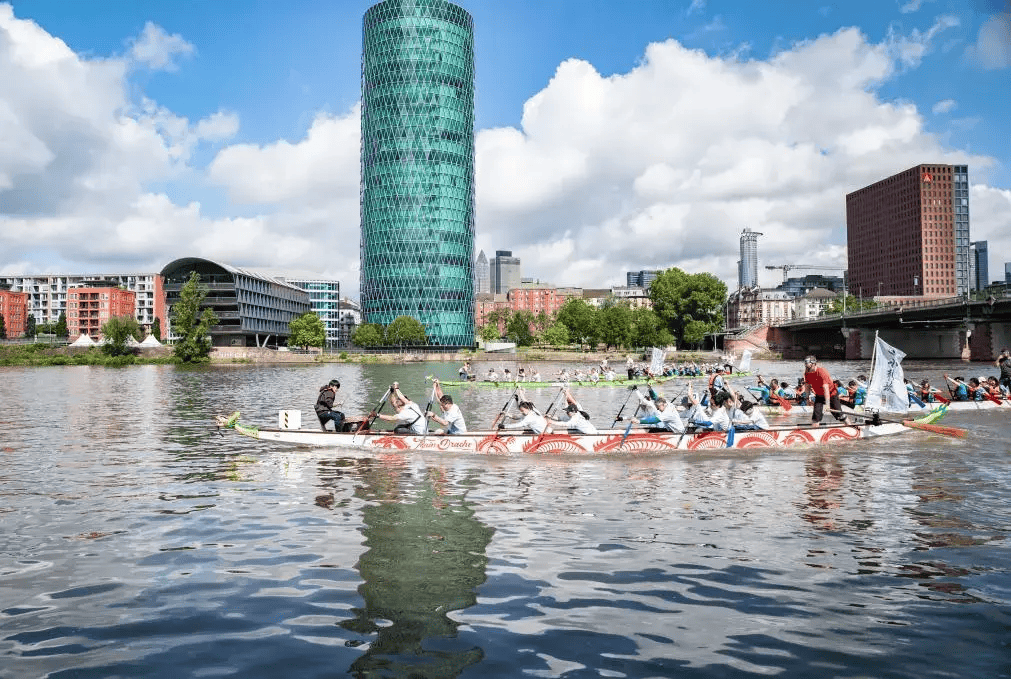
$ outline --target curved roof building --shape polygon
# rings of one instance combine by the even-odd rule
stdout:
[[[212,346],[266,346],[270,344],[283,345],[287,343],[290,321],[311,310],[308,293],[298,287],[264,274],[200,258],[179,258],[166,265],[160,273],[164,280],[164,288],[170,319],[172,305],[178,301],[182,287],[188,280],[192,271],[199,273],[201,284],[209,289],[203,305],[211,308],[218,317],[218,324],[211,328]],[[169,337],[175,337],[169,320]]]
[[[363,22],[361,149],[361,306],[367,322],[386,325],[404,314],[423,322],[431,345],[471,346],[474,341],[473,251],[474,247],[474,53],[472,17],[464,10],[445,0],[384,0],[366,11]]]

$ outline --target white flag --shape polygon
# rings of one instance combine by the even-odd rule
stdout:
[[[750,371],[750,367],[752,354],[752,350],[748,349],[743,351],[740,361],[737,368],[738,372],[746,372]]]
[[[868,409],[889,412],[907,412],[909,408],[908,394],[905,386],[901,360],[905,357],[905,353],[887,343],[879,337],[875,338],[875,348],[876,356],[873,370],[867,390],[866,402]]]
[[[650,372],[654,375],[660,375],[663,370],[663,363],[665,356],[665,351],[655,347],[651,349],[651,355]]]

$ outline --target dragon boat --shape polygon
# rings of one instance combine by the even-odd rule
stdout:
[[[613,380],[600,379],[596,381],[587,379],[577,380],[572,378],[551,380],[531,381],[500,380],[496,381],[484,380],[439,380],[440,384],[446,387],[471,386],[489,388],[522,388],[557,387],[563,384],[582,387],[622,387],[646,385],[655,385],[678,379],[689,380],[708,379],[708,375],[691,376],[685,375],[665,375],[655,377],[620,378]],[[751,373],[736,373],[732,374],[725,374],[724,377],[746,377]]]
[[[945,412],[938,411],[918,420],[867,421],[861,424],[846,425],[839,423],[821,426],[789,425],[760,430],[722,432],[716,431],[701,431],[682,433],[627,428],[606,430],[593,435],[565,432],[538,434],[508,430],[479,430],[457,435],[435,435],[398,434],[388,431],[337,432],[301,429],[263,428],[239,423],[239,412],[216,418],[218,426],[256,440],[311,446],[375,452],[422,451],[499,455],[544,454],[599,456],[611,454],[652,455],[680,451],[701,451],[709,449],[773,448],[843,443],[856,440],[901,434],[917,428],[943,432],[941,426],[934,424]]]
[[[999,402],[995,402],[987,400],[977,401],[953,401],[945,404],[937,402],[924,402],[922,406],[915,403],[910,404],[907,414],[915,417],[942,410],[950,411],[968,412],[1001,410],[1011,412],[1011,401],[1004,399]],[[791,407],[788,411],[779,405],[760,404],[760,408],[763,413],[772,416],[801,413],[811,413],[811,405],[801,405],[797,403],[790,403]],[[864,405],[857,405],[851,410],[861,413],[866,412]]]

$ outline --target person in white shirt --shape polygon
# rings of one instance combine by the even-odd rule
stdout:
[[[639,405],[646,411],[648,417],[655,417],[658,421],[654,426],[659,429],[670,431],[677,433],[683,433],[685,428],[679,415],[675,407],[667,402],[663,397],[659,397],[654,401],[649,400],[636,390],[639,401]],[[633,417],[632,422],[639,423],[639,419]]]
[[[725,391],[717,391],[712,400],[712,408],[708,410],[700,404],[692,389],[691,382],[688,387],[688,397],[691,404],[686,415],[687,421],[691,424],[716,431],[727,431],[731,423],[725,406],[729,396]]]
[[[538,370],[535,369],[533,373],[532,373],[530,377],[530,381],[535,382],[540,382],[541,380],[541,376]]]
[[[380,419],[397,423],[393,431],[397,434],[409,434],[425,435],[426,420],[422,408],[409,399],[400,392],[398,383],[394,382],[391,388],[392,394],[390,400],[397,412],[393,415],[377,414]]]
[[[548,422],[554,427],[563,427],[577,432],[583,434],[594,434],[598,433],[596,427],[590,422],[589,417],[572,395],[570,391],[566,388],[565,393],[567,405],[564,411],[568,416],[568,419],[562,420],[548,419]]]
[[[548,424],[546,419],[541,415],[537,413],[532,402],[523,400],[519,402],[518,407],[520,411],[521,415],[517,417],[513,415],[505,415],[503,416],[518,421],[508,424],[498,422],[498,429],[525,429],[530,430],[535,434],[543,434],[548,428]]]
[[[467,432],[465,421],[458,405],[454,404],[451,396],[443,394],[439,381],[436,378],[433,382],[436,397],[443,412],[443,418],[429,410],[425,416],[434,420],[445,427],[445,429],[439,429],[434,432],[436,434],[462,434]]]
[[[498,376],[494,369],[490,368],[484,381],[498,381]]]
[[[755,403],[750,401],[743,402],[738,412],[745,416],[740,420],[735,417],[734,424],[736,426],[740,425],[740,428],[744,428],[764,430],[770,428],[767,420],[760,408],[756,407]]]

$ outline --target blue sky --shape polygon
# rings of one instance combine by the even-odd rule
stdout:
[[[512,249],[524,259],[523,274],[554,283],[598,287],[623,281],[625,270],[669,266],[712,271],[735,286],[737,236],[745,225],[768,234],[758,245],[764,262],[845,264],[845,228],[839,217],[845,193],[919,162],[970,162],[973,184],[973,238],[991,239],[991,271],[1011,257],[1011,136],[1005,132],[1011,114],[1008,3],[992,1],[906,0],[759,3],[572,0],[461,0],[476,22],[479,250]],[[360,81],[361,17],[372,2],[173,2],[14,0],[12,18],[0,24],[8,43],[41,54],[62,42],[71,52],[59,56],[80,73],[67,90],[68,65],[39,73],[12,52],[0,52],[8,78],[0,82],[0,118],[23,135],[32,163],[0,151],[0,242],[0,273],[157,268],[179,256],[198,255],[247,266],[297,266],[337,276],[357,288],[357,109]],[[82,116],[57,93],[71,90],[88,113],[87,124],[39,128],[38,110],[79,123]],[[749,172],[771,172],[788,176],[764,193]],[[655,243],[648,249],[615,242],[625,233]],[[797,101],[749,120],[750,114],[796,96]],[[638,136],[607,121],[624,121]],[[713,237],[697,243],[700,227]],[[77,126],[86,144],[73,144]]]

